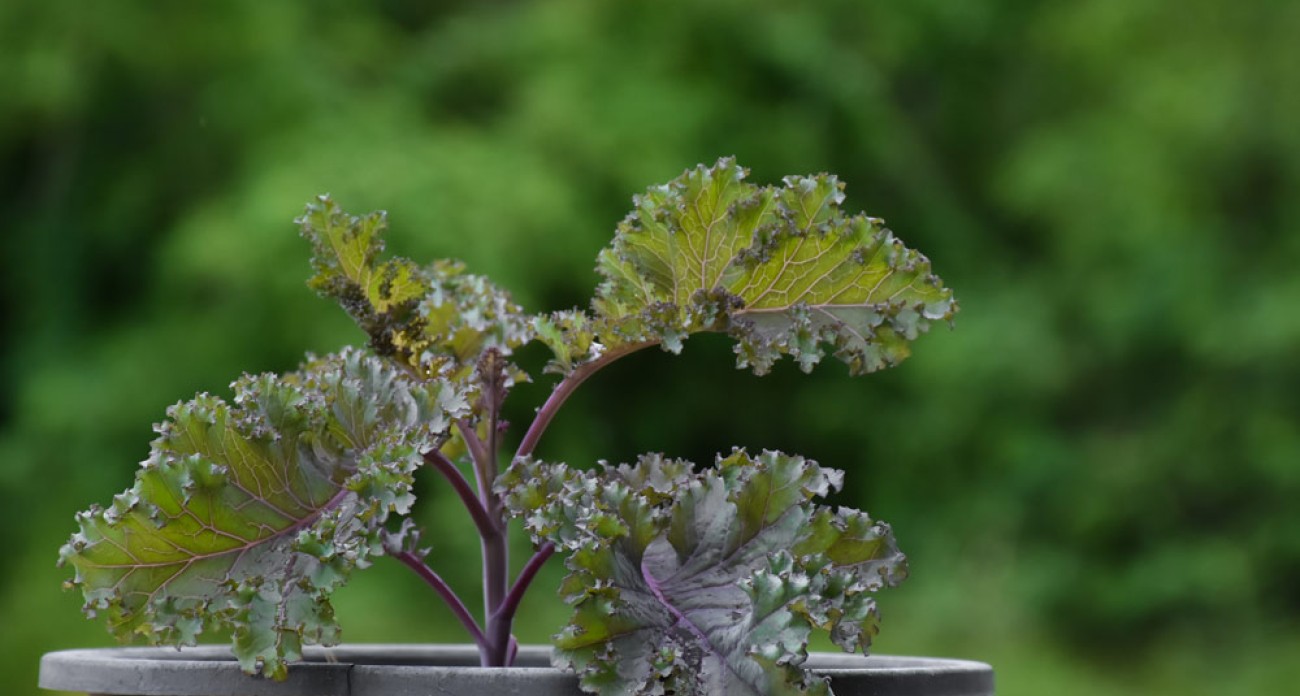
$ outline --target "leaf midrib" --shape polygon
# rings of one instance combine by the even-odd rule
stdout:
[[[650,571],[644,559],[641,566],[642,576],[653,597],[681,624],[696,637],[699,642],[741,683],[746,685],[755,696],[764,696],[756,689],[734,668],[730,662],[718,649],[709,638],[684,612],[668,601],[661,588],[659,582]]]
[[[341,485],[335,495],[320,507],[304,517],[270,535],[249,541],[245,544],[207,553],[197,553],[189,555],[180,560],[150,563],[97,564],[85,562],[86,567],[101,569],[110,569],[123,568],[136,569],[166,567],[175,565],[188,566],[196,562],[218,557],[232,553],[241,553],[299,531],[313,524],[321,515],[339,505],[350,491],[347,487]],[[107,537],[101,539],[124,551],[121,546]],[[166,582],[159,586],[165,586]]]

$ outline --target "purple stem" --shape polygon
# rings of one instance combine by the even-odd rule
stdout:
[[[507,652],[506,666],[513,666],[518,653],[518,642],[514,635],[512,634],[509,639],[509,646]]]
[[[464,604],[447,583],[418,556],[414,553],[409,551],[399,551],[392,556],[402,562],[413,570],[439,594],[469,633],[481,652],[487,649],[487,640],[484,634]]]
[[[444,475],[468,509],[480,533],[483,557],[486,631],[481,630],[461,601],[439,576],[411,552],[400,552],[394,555],[417,572],[439,593],[470,632],[479,648],[482,666],[502,666],[512,664],[517,652],[517,642],[511,633],[513,617],[524,594],[544,563],[556,550],[552,543],[543,544],[524,566],[514,584],[507,589],[508,561],[505,530],[500,521],[501,502],[491,489],[495,476],[499,433],[497,426],[499,403],[495,397],[489,405],[488,442],[481,440],[469,422],[462,420],[456,423],[473,461],[478,492],[477,496],[458,469],[439,451],[427,452],[424,457]],[[533,420],[516,453],[515,458],[529,456],[553,418],[572,392],[599,369],[623,356],[657,343],[649,341],[623,346],[577,368],[558,383]]]
[[[439,451],[433,450],[424,454],[425,460],[436,468],[448,481],[469,512],[482,536],[495,531],[496,527],[487,511],[456,466],[452,463]]]
[[[496,379],[499,375],[499,365],[488,359],[480,366],[485,375],[480,405],[486,412],[487,438],[480,438],[468,421],[458,421],[458,426],[473,459],[480,506],[487,523],[479,526],[482,556],[485,644],[480,650],[481,666],[505,666],[508,657],[509,622],[502,625],[498,615],[498,610],[507,593],[509,566],[508,548],[500,498],[491,490],[496,478],[499,437],[497,430],[499,411],[504,393]]]
[[[485,486],[483,467],[490,457],[484,445],[471,423],[464,419],[460,419],[456,423],[474,464],[473,468],[475,477],[475,483],[478,490],[483,508],[488,508],[491,481],[487,481]]]
[[[504,619],[507,626],[512,620],[515,612],[529,586],[546,560],[556,551],[555,544],[546,541],[535,553],[525,565],[498,610],[498,615]]]
[[[514,615],[528,587],[544,563],[555,551],[554,545],[547,541],[527,562],[512,587],[488,619],[486,635],[486,639],[492,650],[489,660],[485,660],[485,666],[499,665],[503,666],[511,664],[514,658],[512,653],[517,651],[517,644],[510,633]]]
[[[481,651],[481,666],[504,666],[506,658],[508,637],[510,633],[509,621],[503,622],[497,611],[503,601],[505,592],[504,588],[508,572],[508,560],[505,534],[499,531],[491,536],[483,536],[481,542],[484,573],[484,603],[485,607],[487,651]]]
[[[628,354],[658,343],[658,341],[649,341],[627,345],[608,352],[595,359],[576,368],[558,383],[547,400],[539,410],[515,453],[515,459],[528,456],[532,453],[545,430],[562,405],[578,386],[604,366]]]

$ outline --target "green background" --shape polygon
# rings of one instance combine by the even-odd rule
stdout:
[[[886,218],[903,240],[927,253],[963,305],[954,331],[934,330],[899,369],[855,380],[835,363],[805,377],[788,361],[762,380],[734,369],[726,338],[692,338],[681,358],[650,351],[617,363],[580,390],[538,452],[579,464],[655,450],[705,461],[737,444],[798,452],[849,472],[845,501],[893,523],[914,571],[903,587],[884,593],[877,651],[970,657],[994,663],[1002,695],[1287,693],[1300,679],[1300,347],[1300,3],[1236,0],[808,2],[354,2],[98,3],[46,0],[0,3],[0,526],[0,667],[8,694],[34,693],[36,661],[44,650],[110,643],[101,625],[83,620],[53,561],[76,512],[127,487],[165,406],[201,390],[223,394],[240,371],[291,370],[303,355],[363,340],[344,315],[305,288],[307,248],[290,223],[311,195],[329,191],[350,211],[389,210],[392,251],[421,260],[453,255],[498,281],[531,311],[584,305],[596,281],[592,263],[637,191],[722,155],[736,155],[761,184],[791,173],[836,172],[848,183],[846,207]],[[386,560],[358,576],[337,597],[347,640],[465,641],[463,634],[415,577]],[[437,527],[433,563],[473,599],[478,545],[445,488],[421,479],[422,520]],[[520,638],[543,642],[562,622],[553,561],[521,611]],[[523,421],[546,394],[547,381],[512,394],[512,418]]]

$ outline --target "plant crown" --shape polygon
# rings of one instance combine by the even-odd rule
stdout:
[[[539,567],[558,550],[569,572],[559,591],[574,611],[555,639],[555,663],[576,671],[585,690],[600,694],[827,694],[827,683],[803,670],[810,631],[821,628],[844,650],[865,652],[879,627],[874,591],[902,580],[907,568],[888,525],[856,510],[826,507],[816,501],[841,486],[842,472],[781,452],[732,450],[709,468],[651,453],[630,464],[582,469],[535,459],[532,452],[555,413],[580,383],[617,358],[655,344],[676,354],[694,332],[719,332],[732,336],[738,366],[762,375],[784,354],[808,372],[830,351],[857,376],[897,364],[909,355],[909,344],[935,320],[951,320],[958,306],[921,254],[906,247],[877,218],[842,213],[843,185],[832,175],[786,177],[782,186],[753,186],[732,159],[723,159],[640,194],[596,265],[602,281],[589,308],[529,316],[493,283],[448,260],[423,267],[403,258],[381,258],[386,215],[351,216],[323,195],[296,221],[313,248],[311,288],[339,302],[369,337],[368,346],[308,359],[295,373],[246,375],[235,382],[231,402],[205,393],[170,408],[131,489],[76,516],[79,529],[59,552],[85,597],[85,613],[103,615],[115,636],[191,646],[204,631],[228,631],[244,671],[281,679],[306,643],[335,644],[340,638],[329,596],[356,570],[387,554],[410,567],[445,599],[478,646],[485,667],[514,661],[513,614]],[[436,470],[463,502],[482,540],[484,608],[481,623],[430,565],[410,513],[414,472],[426,465]],[[510,357],[531,340],[546,344],[554,355],[544,370],[561,378],[512,453],[503,453],[500,408],[512,386],[530,378]],[[519,518],[536,551],[511,583],[504,530]]]

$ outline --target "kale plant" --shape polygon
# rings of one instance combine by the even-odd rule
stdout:
[[[809,372],[829,350],[856,376],[897,364],[932,321],[950,319],[958,307],[923,255],[904,246],[877,218],[842,213],[843,185],[833,176],[787,177],[781,187],[755,186],[730,158],[646,190],[598,258],[599,286],[589,309],[527,315],[502,290],[450,260],[422,266],[402,258],[381,259],[384,213],[355,218],[322,196],[297,221],[314,250],[311,288],[341,304],[369,337],[368,347],[308,359],[296,373],[247,375],[234,382],[231,402],[205,393],[170,408],[131,489],[77,516],[79,529],[61,551],[84,595],[87,615],[103,615],[114,635],[189,646],[205,631],[228,631],[244,671],[281,679],[306,643],[335,644],[340,635],[329,597],[355,570],[387,555],[410,567],[446,601],[479,648],[483,666],[511,665],[516,645],[510,631],[517,605],[542,564],[558,550],[570,571],[559,592],[573,608],[572,620],[555,637],[554,662],[577,672],[586,691],[602,694],[825,694],[828,686],[802,669],[811,628],[823,629],[846,651],[865,651],[879,625],[874,592],[905,577],[905,562],[888,525],[861,512],[816,502],[841,486],[843,473],[783,452],[734,450],[706,467],[652,453],[631,464],[576,468],[533,458],[539,439],[571,393],[603,366],[651,345],[676,353],[694,332],[721,332],[733,337],[738,366],[762,375],[784,354]],[[481,623],[428,563],[420,532],[410,519],[413,476],[422,466],[434,469],[462,501],[482,542],[484,609]],[[531,340],[545,344],[554,355],[544,370],[559,380],[512,452],[505,449],[501,405],[515,384],[531,379],[510,357]],[[511,582],[504,534],[510,519],[520,519],[536,551]]]

